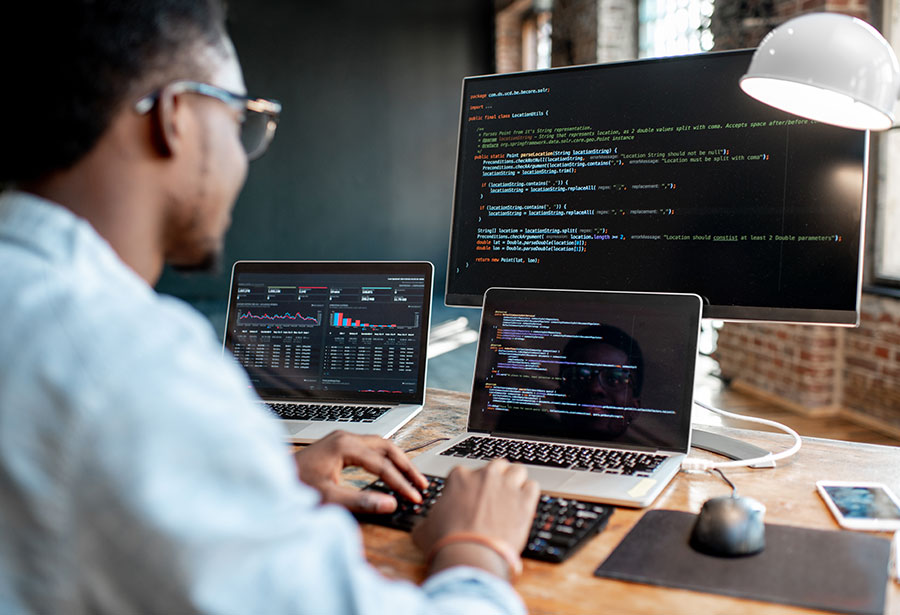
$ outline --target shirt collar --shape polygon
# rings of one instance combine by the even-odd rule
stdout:
[[[93,266],[101,268],[127,268],[106,240],[98,234],[88,221],[78,216],[60,204],[27,192],[11,189],[0,193],[0,242],[12,242],[36,253],[47,260],[69,264],[76,260],[87,257]]]

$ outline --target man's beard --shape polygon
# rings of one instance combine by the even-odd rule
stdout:
[[[221,273],[223,268],[224,254],[224,250],[220,248],[207,252],[205,256],[199,260],[191,262],[175,263],[170,263],[171,268],[179,273],[198,274],[217,275]]]

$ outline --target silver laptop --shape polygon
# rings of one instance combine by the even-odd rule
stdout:
[[[374,434],[387,438],[419,412],[424,404],[427,354],[433,274],[431,262],[238,261],[233,267],[224,345],[244,367],[258,395],[282,421],[288,442],[310,443],[338,429],[360,434]]]
[[[650,505],[680,469],[681,460],[689,453],[694,376],[702,302],[698,295],[687,294],[643,293],[493,288],[485,294],[466,433],[414,458],[413,462],[422,472],[445,477],[454,466],[480,467],[492,458],[501,457],[523,463],[545,493],[625,506],[641,507]]]

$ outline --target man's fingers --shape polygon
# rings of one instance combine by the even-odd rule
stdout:
[[[341,468],[349,466],[358,466],[376,475],[401,496],[416,503],[422,502],[421,493],[416,488],[424,489],[428,483],[424,476],[414,468],[406,455],[394,444],[377,436],[362,436],[341,432],[327,437],[320,442],[327,445],[330,454],[338,463],[332,466],[333,476],[327,477],[335,483],[339,482],[339,475]],[[339,496],[341,502],[347,501],[349,495],[345,494]],[[392,507],[385,512],[391,512],[397,504],[391,497]],[[360,505],[350,503],[347,507]],[[329,499],[335,503],[339,500]]]
[[[527,470],[522,464],[512,464],[507,470],[507,476],[509,477],[510,481],[513,486],[521,488],[528,478]]]
[[[540,496],[540,486],[535,480],[529,480],[524,483],[523,488],[525,492],[527,498],[532,501],[536,504]]]
[[[381,479],[390,487],[406,498],[414,502],[419,503],[423,500],[420,491],[416,489],[398,469],[388,457],[383,457],[382,469],[378,474]]]
[[[425,489],[429,483],[428,479],[414,466],[408,456],[396,446],[387,441],[387,447],[386,451],[388,456],[397,468],[407,476],[411,481],[421,489]]]
[[[420,492],[413,486],[396,465],[393,457],[389,452],[393,445],[377,437],[375,441],[361,441],[361,445],[345,458],[353,465],[357,465],[381,478],[387,485],[396,491],[402,496],[414,502],[418,503],[422,501]]]
[[[335,485],[323,490],[323,502],[341,505],[353,512],[383,514],[387,514],[396,510],[397,502],[395,498],[388,494],[369,490],[361,490]]]
[[[504,458],[498,458],[489,462],[485,467],[485,473],[488,475],[499,476],[506,472],[510,465],[510,462]]]

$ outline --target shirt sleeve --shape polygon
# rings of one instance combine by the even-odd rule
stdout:
[[[436,574],[421,585],[386,579],[365,561],[358,525],[342,507],[319,504],[318,493],[300,483],[277,422],[259,406],[242,371],[208,337],[183,324],[169,329],[176,332],[133,341],[120,364],[94,376],[98,389],[110,393],[93,396],[87,413],[92,419],[75,434],[79,443],[71,472],[73,497],[77,504],[75,540],[81,600],[88,612],[156,614],[187,613],[254,615],[309,613],[450,613],[519,614],[525,611],[520,599],[507,583],[479,569],[459,567]],[[172,312],[169,323],[184,318]]]

